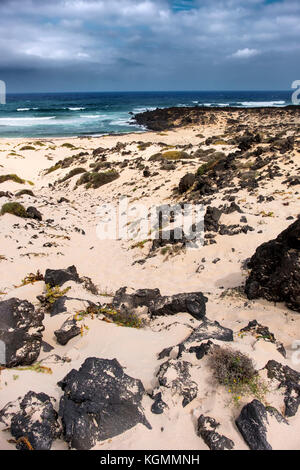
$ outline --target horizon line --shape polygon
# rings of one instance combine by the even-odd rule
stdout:
[[[239,90],[229,89],[225,90],[219,89],[214,90],[105,90],[101,91],[97,90],[91,91],[38,91],[40,92],[32,91],[28,91],[6,92],[7,96],[11,95],[28,94],[61,94],[92,93],[203,93],[226,92],[224,93],[233,92],[292,92],[292,89],[249,89]]]

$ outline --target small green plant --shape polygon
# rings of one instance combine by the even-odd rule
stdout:
[[[15,202],[9,202],[11,203],[6,203],[2,206],[1,211],[1,215],[3,215],[6,213],[8,213],[14,215],[18,217],[26,218],[27,217],[27,213],[25,208],[24,207],[24,206],[19,203]]]
[[[138,329],[143,327],[144,323],[137,315],[131,312],[127,312],[126,310],[118,310],[108,305],[104,307],[91,306],[86,309],[86,311],[78,311],[74,317],[75,321],[82,321],[87,316],[91,316],[92,320],[100,314],[104,315],[106,321],[117,324],[117,325],[127,327],[136,328]]]
[[[166,246],[162,248],[161,249],[160,253],[163,255],[165,255],[169,253],[171,249],[171,246]]]
[[[69,143],[65,142],[67,143],[62,144],[61,148],[62,147],[71,149],[75,149],[76,148],[73,144]]]
[[[151,241],[150,239],[147,239],[140,241],[136,243],[131,246],[131,249],[140,248],[142,249],[146,243]]]
[[[15,174],[8,174],[6,175],[1,175],[0,178],[0,183],[3,183],[7,181],[12,181],[21,184],[25,184],[26,181]]]
[[[213,156],[210,161],[203,164],[199,167],[196,173],[197,176],[201,176],[208,173],[210,170],[214,170],[213,169],[221,159],[222,157],[218,155],[214,156]]]
[[[32,190],[28,189],[23,189],[19,191],[15,194],[16,197],[20,197],[24,195],[28,195],[34,197],[35,197],[34,192],[33,194]]]
[[[64,182],[76,175],[83,173],[87,172],[86,171],[85,169],[80,167],[76,167],[68,172],[63,178],[59,180],[60,183]]]
[[[29,366],[20,367],[16,367],[13,369],[20,371],[34,371],[39,373],[43,373],[52,374],[52,369],[41,365],[41,364],[42,363],[38,362],[34,364]]]
[[[96,189],[100,187],[113,181],[119,177],[119,173],[115,170],[109,170],[105,172],[96,173],[98,172],[86,172],[82,174],[82,175],[77,182],[76,185],[77,186],[84,184],[85,184],[86,189],[87,189],[91,188]]]
[[[72,287],[68,287],[62,290],[61,291],[59,286],[51,287],[50,284],[46,284],[46,290],[45,299],[46,305],[50,306],[49,307],[59,298],[65,295],[71,288]]]
[[[263,402],[267,389],[267,387],[259,376],[250,357],[238,351],[228,348],[219,347],[215,349],[209,357],[209,365],[212,370],[215,380],[221,385],[225,386],[231,395],[234,402],[238,403],[242,396],[248,395],[253,396]]]
[[[32,150],[36,150],[35,147],[34,147],[30,145],[26,145],[22,147],[21,146],[20,151]]]
[[[168,151],[161,154],[162,158],[169,160],[178,160],[183,159],[190,158],[189,154],[185,153],[187,152],[172,150],[174,151]]]
[[[30,284],[34,284],[35,282],[42,281],[44,280],[44,276],[41,274],[39,270],[34,274],[35,273],[30,273],[27,275],[25,277],[21,282],[21,285],[15,287],[19,287]]]
[[[102,313],[107,317],[114,323],[118,324],[120,326],[135,328],[140,329],[143,325],[143,321],[135,314],[126,310],[125,309],[121,311],[119,310],[107,307],[105,308],[100,309],[100,313]]]
[[[150,142],[142,142],[144,143],[140,143],[138,146],[138,150],[143,151],[145,150],[153,144]]]
[[[46,173],[44,174],[49,174],[55,171],[56,171],[61,168],[61,164],[59,163],[56,164],[52,166],[44,172]]]

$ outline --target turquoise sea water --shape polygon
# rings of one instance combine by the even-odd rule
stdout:
[[[113,133],[140,132],[144,129],[131,122],[132,114],[154,109],[158,107],[183,106],[233,106],[244,107],[267,106],[285,106],[291,103],[292,91],[277,91],[211,92],[107,92],[85,93],[17,94],[8,94],[6,105],[0,105],[0,137],[44,137],[67,136],[98,135]]]

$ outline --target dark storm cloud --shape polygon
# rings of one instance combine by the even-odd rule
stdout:
[[[261,0],[201,0],[55,0],[48,2],[33,0],[2,0],[0,4],[0,79],[7,81],[8,91],[74,90],[211,89],[284,89],[289,88],[292,81],[300,78],[299,54],[300,50],[300,1],[286,0],[279,1]]]

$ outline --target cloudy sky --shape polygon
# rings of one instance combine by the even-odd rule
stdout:
[[[289,89],[293,80],[300,79],[300,0],[47,0],[0,0],[0,80],[6,80],[8,92],[42,91],[179,90],[274,90]]]

